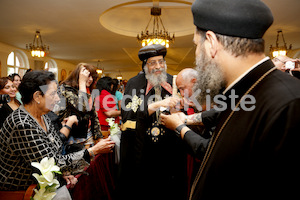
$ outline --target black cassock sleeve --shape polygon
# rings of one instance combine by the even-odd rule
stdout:
[[[218,115],[219,117],[220,111],[218,111],[214,109],[211,109],[203,112],[202,111],[201,118],[202,116],[202,121],[205,127],[205,128],[210,129],[214,128],[216,126]]]
[[[210,138],[206,139],[201,136],[193,131],[191,130],[190,130],[186,132],[184,137],[183,139],[188,145],[192,150],[195,157],[199,158],[203,158],[203,157],[205,153],[207,148],[210,141]]]

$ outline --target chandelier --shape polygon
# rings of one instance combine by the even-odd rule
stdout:
[[[271,44],[270,49],[270,53],[273,58],[278,56],[281,55],[285,56],[287,55],[287,51],[292,49],[292,47],[291,43],[288,49],[283,35],[283,34],[282,30],[278,30],[277,33],[276,45],[274,48]],[[279,46],[279,41],[280,33],[283,41],[283,46]]]
[[[47,54],[45,53],[49,53],[49,46],[44,45],[42,39],[40,32],[41,31],[36,31],[33,42],[34,43],[26,44],[26,49],[30,51],[32,57],[43,57]]]
[[[140,36],[138,33],[137,38],[140,43],[141,41],[142,46],[145,46],[153,44],[160,44],[166,46],[166,48],[170,48],[169,47],[170,42],[174,42],[175,38],[175,35],[171,36],[170,36],[169,32],[167,32],[160,17],[161,13],[161,8],[157,7],[152,7],[151,10],[151,17],[144,31],[141,31],[141,32]],[[152,32],[148,29],[150,24],[151,24],[151,20],[153,25],[152,30]]]

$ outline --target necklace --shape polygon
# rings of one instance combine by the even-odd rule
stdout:
[[[192,196],[195,190],[196,185],[200,178],[207,163],[208,159],[209,159],[217,141],[220,135],[237,108],[240,104],[243,99],[243,97],[250,93],[253,89],[255,87],[269,74],[273,71],[276,70],[276,67],[273,68],[269,70],[254,83],[246,92],[241,98],[225,121],[220,129],[216,135],[214,133],[214,135],[210,143],[206,152],[202,163],[195,179],[192,186],[189,199],[190,200],[192,199]]]
[[[47,128],[44,117],[42,117],[44,116],[36,112],[36,110],[31,108],[30,106],[25,106],[27,105],[23,106],[24,110],[29,113],[32,118],[42,129],[45,133],[47,132]]]

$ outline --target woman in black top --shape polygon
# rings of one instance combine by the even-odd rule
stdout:
[[[16,99],[16,95],[17,89],[10,78],[6,77],[1,77],[0,80],[0,94],[2,95],[6,94],[9,95],[10,99],[10,101],[6,103],[3,104],[0,109],[0,114],[1,112],[0,119],[0,128],[2,127],[3,123],[9,114],[13,112],[15,110],[21,105],[19,101]]]
[[[90,162],[91,158],[99,153],[103,148],[100,143],[96,144],[91,151],[84,149],[77,152],[66,154],[62,154],[62,149],[63,143],[69,136],[72,125],[78,123],[77,117],[73,115],[66,118],[62,121],[63,126],[58,133],[50,119],[46,114],[53,109],[59,99],[57,92],[57,85],[53,72],[37,71],[26,73],[19,88],[22,96],[23,105],[22,105],[8,116],[0,130],[0,190],[24,190],[29,186],[34,183],[34,179],[32,175],[33,170],[31,164],[33,162],[39,162],[45,157],[54,157],[55,161],[63,173],[76,167],[82,163],[86,162]],[[65,177],[68,182],[74,180],[74,176],[71,180],[67,173]],[[73,185],[77,182],[75,181]]]

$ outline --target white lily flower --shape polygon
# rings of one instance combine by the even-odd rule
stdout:
[[[114,118],[107,118],[106,121],[108,122],[109,126],[112,126],[114,123]]]
[[[60,185],[57,179],[52,179],[52,181],[51,182],[47,181],[43,175],[40,175],[36,173],[32,174],[32,176],[34,176],[38,182],[40,186],[40,188],[45,188],[47,186],[52,186],[54,185],[53,191],[55,191],[55,189],[57,189]]]
[[[53,179],[53,181],[51,185],[48,185],[50,186],[46,189],[50,192],[55,192],[60,185],[60,184],[57,179]]]
[[[46,187],[48,185],[48,181],[45,179],[43,175],[40,175],[36,173],[32,174],[32,176],[34,176],[38,182],[41,189]]]
[[[55,165],[53,157],[49,159],[47,158],[49,157],[46,157],[42,159],[40,163],[36,162],[32,162],[31,165],[34,167],[38,168],[47,181],[52,182],[54,177],[53,172],[56,171],[60,171],[60,169],[59,167]]]
[[[118,133],[120,130],[120,129],[117,123],[113,122],[116,120],[113,118],[107,118],[106,120],[108,123],[110,127],[110,135],[114,135]]]
[[[41,174],[33,173],[32,176],[35,177],[39,184],[39,190],[35,189],[34,188],[35,194],[32,200],[52,200],[56,194],[55,192],[60,185],[57,179],[54,178],[54,173],[60,173],[61,175],[60,168],[54,164],[54,158],[47,159],[49,158],[47,157],[46,157],[42,159],[40,163],[38,162],[33,162],[30,164],[40,170]]]

